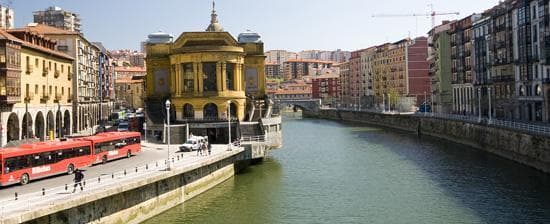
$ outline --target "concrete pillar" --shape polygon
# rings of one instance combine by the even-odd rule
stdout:
[[[216,85],[217,91],[223,91],[223,87],[222,72],[221,67],[222,69],[222,64],[221,62],[217,62],[216,65]]]
[[[242,79],[240,83],[240,91],[246,91],[246,67],[242,64],[239,65],[240,69],[239,69],[241,72],[240,78]]]
[[[174,94],[176,91],[176,70],[174,65],[169,65],[171,66],[169,70],[169,83],[170,93]]]
[[[174,77],[175,83],[174,88],[175,95],[177,96],[181,94],[181,75],[180,70],[181,64],[177,63],[172,66],[175,66],[175,72]]]
[[[204,92],[204,88],[203,84],[204,80],[203,68],[202,63],[199,63],[198,66],[198,87],[199,93],[203,93]]]
[[[221,85],[222,89],[218,91],[227,91],[227,68],[227,64],[225,61],[219,64],[221,64]]]
[[[198,94],[199,90],[199,67],[200,63],[197,62],[193,62],[193,69],[194,73],[193,77],[194,81],[194,93],[197,94]]]

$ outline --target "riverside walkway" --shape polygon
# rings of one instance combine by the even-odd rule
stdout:
[[[113,161],[106,164],[84,168],[85,180],[84,192],[77,189],[76,193],[72,193],[73,189],[73,175],[61,175],[56,177],[40,180],[36,180],[25,186],[16,185],[0,189],[0,223],[4,223],[5,219],[15,217],[27,212],[31,212],[38,209],[42,209],[54,207],[59,204],[66,204],[71,201],[78,202],[80,198],[96,194],[101,195],[100,192],[105,192],[112,188],[119,187],[129,183],[157,175],[161,175],[167,172],[166,169],[167,146],[163,145],[147,143],[142,143],[142,152],[132,158]],[[212,154],[208,156],[203,156],[197,155],[197,152],[178,152],[176,144],[170,147],[171,172],[198,166],[209,160],[219,158],[221,159],[244,150],[239,147],[234,147],[232,151],[227,151],[227,145],[212,145]]]

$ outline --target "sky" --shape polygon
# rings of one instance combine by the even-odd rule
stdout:
[[[460,19],[474,13],[479,13],[497,4],[497,0],[374,0],[216,0],[216,9],[219,21],[226,31],[237,37],[239,33],[250,30],[261,34],[265,50],[281,49],[295,51],[314,49],[329,50],[355,50],[411,37],[426,35],[431,26],[431,19],[427,17],[372,17],[373,14],[400,14],[429,13],[431,3],[436,12],[459,12],[460,15],[443,16],[437,17],[437,24],[442,20]],[[11,6],[15,11],[15,26],[21,27],[33,21],[32,12],[45,9],[49,6],[57,6],[81,15],[83,33],[87,39],[103,43],[108,49],[132,49],[139,50],[140,42],[147,39],[147,34],[161,30],[171,34],[176,38],[184,31],[203,31],[209,24],[212,4],[212,0],[39,0],[12,0]],[[9,0],[0,0],[0,3],[7,4]]]

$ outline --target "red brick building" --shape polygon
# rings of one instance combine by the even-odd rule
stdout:
[[[317,99],[322,99],[323,104],[333,104],[340,99],[341,92],[341,88],[340,77],[336,74],[330,73],[319,76],[312,78],[312,98]]]

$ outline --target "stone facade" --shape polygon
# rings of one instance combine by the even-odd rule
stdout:
[[[58,138],[71,134],[72,113],[71,94],[72,85],[71,81],[73,57],[55,50],[55,42],[40,36],[28,29],[17,29],[6,32],[0,31],[9,42],[5,43],[2,53],[7,60],[7,71],[9,79],[7,92],[12,93],[18,92],[20,97],[11,99],[11,94],[7,94],[6,101],[2,102],[2,111],[0,116],[2,125],[1,140],[2,146],[9,142],[23,139],[36,138],[42,140]],[[15,89],[14,82],[19,86]]]
[[[393,115],[376,113],[330,110],[321,110],[318,112],[309,116],[331,119],[358,122],[415,132],[421,135],[426,135],[440,138],[466,145],[495,154],[540,170],[550,174],[550,139],[549,137],[510,129],[445,119],[410,115]]]

